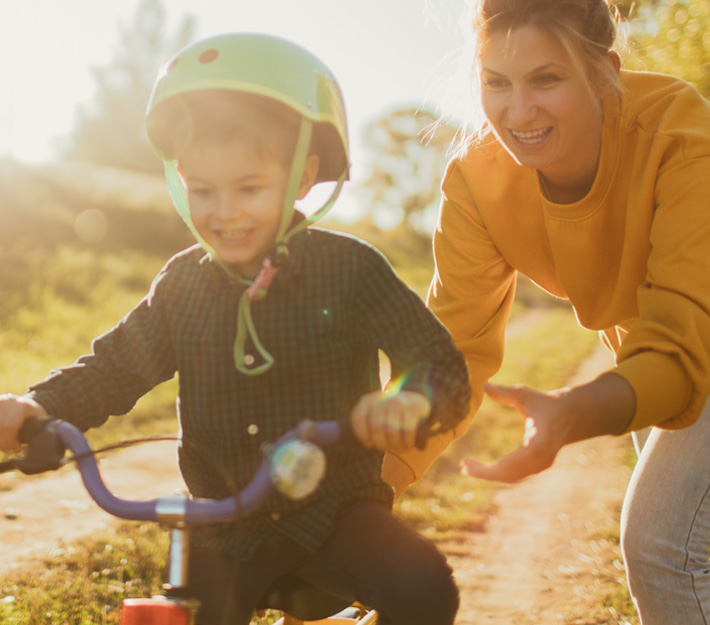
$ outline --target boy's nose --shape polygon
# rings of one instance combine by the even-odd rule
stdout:
[[[215,215],[220,218],[224,219],[233,218],[241,213],[241,209],[238,201],[234,198],[227,195],[221,195],[216,206]]]

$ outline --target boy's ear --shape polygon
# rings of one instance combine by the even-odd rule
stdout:
[[[303,199],[314,185],[316,181],[320,163],[318,154],[310,154],[307,158],[305,164],[302,178],[298,193],[298,199]]]

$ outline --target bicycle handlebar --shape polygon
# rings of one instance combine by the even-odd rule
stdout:
[[[83,482],[89,494],[102,509],[119,518],[130,520],[168,522],[181,525],[204,525],[235,521],[247,515],[259,506],[273,490],[272,460],[277,454],[269,454],[264,458],[249,484],[239,493],[234,496],[219,500],[192,498],[186,495],[166,496],[146,501],[132,501],[119,498],[112,494],[103,482],[93,451],[82,432],[70,423],[59,420],[44,420],[32,419],[27,421],[21,432],[21,440],[31,440],[26,457],[32,456],[32,449],[35,444],[59,450],[63,445],[74,454]],[[305,441],[319,446],[337,443],[352,435],[347,422],[329,421],[317,422],[305,421],[282,436],[270,447],[277,451],[291,441]],[[44,471],[58,468],[63,452],[63,447],[56,466],[45,466]],[[14,462],[16,468],[23,470],[22,459]],[[33,464],[29,472],[39,472]]]

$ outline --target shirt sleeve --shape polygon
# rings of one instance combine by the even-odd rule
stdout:
[[[399,389],[416,391],[426,395],[432,401],[432,412],[425,427],[435,431],[447,432],[455,428],[466,416],[470,392],[467,369],[462,355],[455,347],[447,330],[426,307],[419,295],[398,279],[390,265],[379,253],[375,252],[368,257],[357,293],[356,318],[360,319],[364,333],[372,344],[385,352],[391,362],[392,372],[390,384]],[[420,478],[430,463],[411,466]],[[419,455],[425,453],[417,450]]]
[[[627,380],[635,392],[638,407],[628,430],[635,430],[650,425],[673,429],[684,427],[694,422],[699,415],[710,391],[710,213],[707,202],[710,195],[710,142],[704,127],[704,137],[694,139],[692,135],[674,138],[668,149],[672,154],[659,171],[655,189],[655,209],[651,231],[651,250],[648,261],[646,279],[638,290],[639,319],[633,325],[618,350],[618,365],[615,371]]]
[[[133,407],[138,399],[156,385],[173,377],[175,371],[174,356],[161,295],[161,288],[165,275],[164,271],[156,277],[148,295],[113,328],[93,341],[91,353],[80,357],[74,364],[53,371],[42,381],[31,386],[27,394],[38,402],[53,416],[72,423],[84,430],[101,425],[111,415],[125,414]]]

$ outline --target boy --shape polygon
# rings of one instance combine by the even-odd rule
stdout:
[[[173,257],[156,278],[147,297],[113,329],[93,342],[93,353],[52,374],[22,397],[7,395],[0,399],[0,449],[17,448],[16,434],[26,416],[51,414],[86,429],[100,425],[112,414],[124,414],[151,387],[179,373],[180,467],[193,496],[215,498],[230,496],[250,478],[261,458],[262,446],[306,417],[316,420],[348,417],[360,442],[327,450],[329,472],[318,491],[297,502],[276,494],[242,524],[194,531],[190,585],[201,603],[197,624],[248,623],[254,609],[268,605],[309,617],[317,615],[301,599],[322,590],[332,597],[328,610],[358,600],[379,610],[382,623],[452,624],[459,600],[449,567],[434,546],[391,515],[392,491],[381,479],[382,451],[414,448],[418,429],[445,430],[455,426],[466,413],[469,391],[465,364],[445,331],[374,249],[350,237],[306,227],[330,207],[349,172],[344,108],[336,82],[318,59],[294,44],[263,35],[230,34],[204,40],[178,53],[158,78],[148,107],[147,128],[152,145],[165,162],[167,182],[176,207],[200,243]],[[332,198],[310,219],[293,210],[296,198],[303,198],[317,181],[336,181]],[[386,392],[379,389],[378,348],[389,356],[396,383]],[[293,588],[315,589],[293,595]]]

